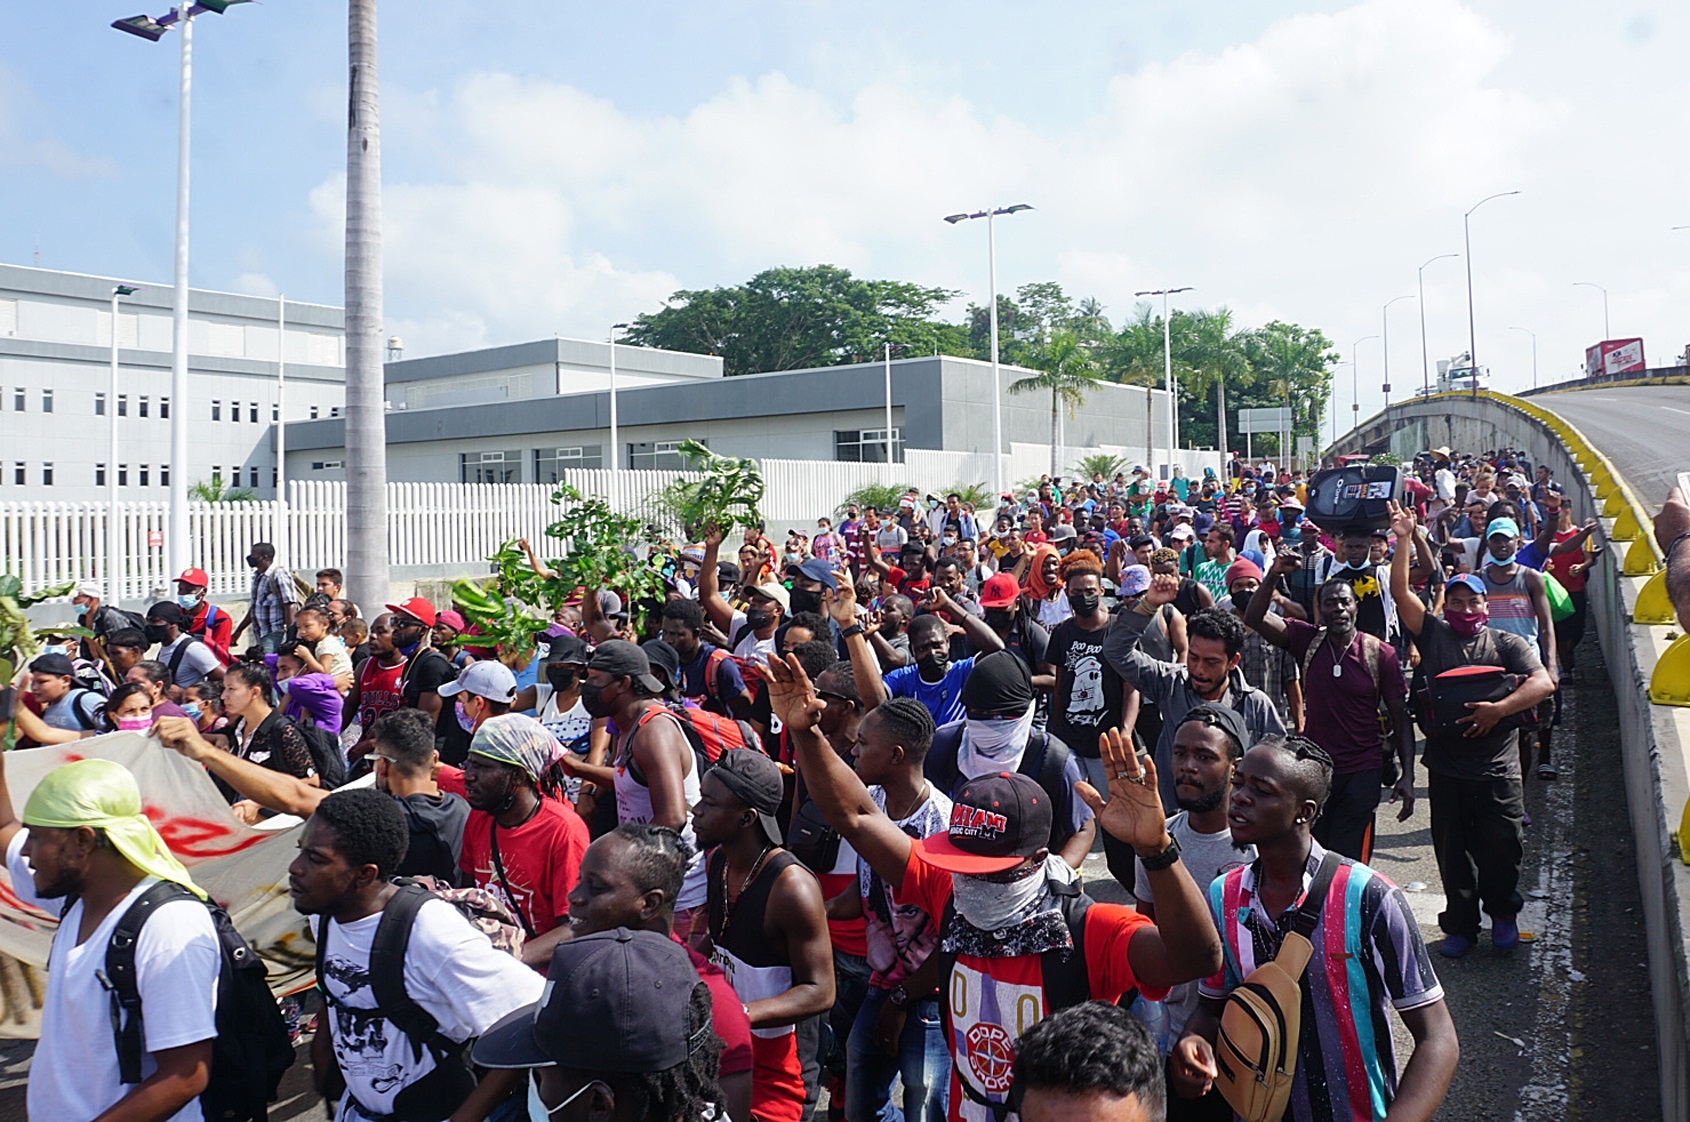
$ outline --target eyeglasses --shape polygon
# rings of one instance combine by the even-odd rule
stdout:
[[[826,702],[831,703],[836,702],[849,705],[855,708],[857,704],[856,701],[843,695],[829,691],[817,690],[817,696]]]

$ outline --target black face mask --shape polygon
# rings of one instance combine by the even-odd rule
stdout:
[[[577,673],[575,669],[567,667],[548,667],[546,671],[547,680],[555,692],[563,693],[573,689],[576,683]]]
[[[926,655],[916,661],[922,677],[929,681],[935,681],[943,677],[950,663],[948,653],[942,651],[937,653]]]
[[[604,688],[589,682],[583,682],[580,691],[580,700],[583,706],[590,715],[596,718],[609,716],[613,710],[613,706],[604,699],[603,694]]]
[[[1013,622],[1014,614],[1011,609],[987,609],[984,616],[986,623],[995,630],[1006,628]]]
[[[167,627],[163,625],[156,625],[148,624],[145,629],[146,637],[150,643],[166,644],[170,641]]]
[[[1096,592],[1085,592],[1083,593],[1069,593],[1067,599],[1074,613],[1078,615],[1089,615],[1097,610],[1102,597]]]
[[[766,610],[759,609],[746,612],[746,617],[749,627],[754,631],[758,631],[769,625],[774,619],[773,613]]]
[[[245,558],[245,563],[250,567],[257,567],[261,561],[255,556],[250,555]]]
[[[794,588],[790,592],[790,602],[793,613],[804,612],[820,613],[822,606],[822,594],[819,592]]]

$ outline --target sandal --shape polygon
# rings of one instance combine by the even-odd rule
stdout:
[[[1536,775],[1539,780],[1546,781],[1554,781],[1558,779],[1558,771],[1553,765],[1547,762],[1543,762],[1538,765],[1536,771]]]

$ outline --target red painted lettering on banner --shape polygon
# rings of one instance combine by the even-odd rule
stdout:
[[[147,805],[143,809],[171,851],[179,857],[202,860],[241,852],[264,840],[262,835],[237,836],[235,829],[225,824],[190,818],[170,818],[158,807]]]

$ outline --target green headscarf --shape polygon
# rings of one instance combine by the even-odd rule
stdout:
[[[192,881],[186,869],[171,852],[143,812],[140,793],[131,772],[113,760],[87,759],[63,764],[49,773],[30,794],[22,815],[25,826],[70,829],[88,827],[102,830],[117,852],[143,872],[181,885],[204,900],[208,894]]]

